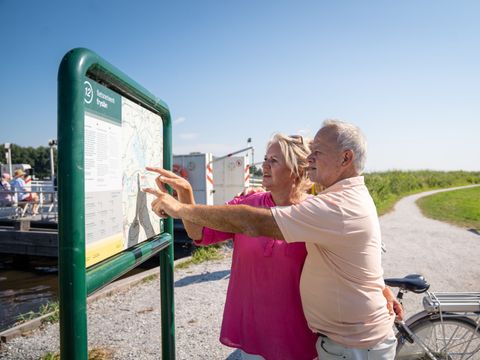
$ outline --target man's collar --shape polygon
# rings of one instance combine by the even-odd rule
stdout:
[[[364,177],[362,176],[354,176],[356,177],[352,177],[341,180],[332,185],[323,191],[321,192],[323,193],[327,193],[332,191],[336,191],[345,188],[347,188],[358,185],[364,185]]]

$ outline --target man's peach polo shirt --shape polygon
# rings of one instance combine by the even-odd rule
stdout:
[[[306,258],[301,277],[300,288],[303,308],[310,328],[347,347],[366,348],[373,346],[392,333],[393,316],[389,315],[382,291],[384,287],[383,274],[381,263],[381,234],[376,208],[362,176],[341,180],[319,194],[295,206],[271,208],[274,217],[287,242],[305,242],[308,254]]]

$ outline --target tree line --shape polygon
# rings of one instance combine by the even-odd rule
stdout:
[[[33,169],[33,174],[39,179],[49,178],[51,176],[50,153],[50,147],[43,146],[35,147],[25,147],[14,144],[10,145],[12,160],[12,164],[29,164]],[[55,147],[54,150],[55,171],[57,170],[56,166],[57,150]],[[3,164],[7,164],[5,154],[0,162]],[[4,144],[1,144],[1,149],[4,149]]]

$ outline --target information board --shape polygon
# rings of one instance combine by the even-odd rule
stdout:
[[[156,174],[148,174],[145,169],[146,165],[160,166],[172,170],[172,125],[170,111],[167,104],[94,52],[84,48],[75,48],[66,53],[59,66],[58,80],[58,222],[59,254],[58,258],[60,329],[60,355],[62,359],[88,360],[87,297],[152,257],[158,255],[160,271],[161,329],[162,337],[161,358],[175,360],[175,340],[173,274],[174,264],[173,237],[173,218],[160,219],[149,208],[154,197],[141,191],[145,187],[153,187]]]
[[[151,196],[143,192],[142,188],[154,186],[155,175],[146,171],[145,166],[163,166],[163,123],[161,117],[91,79],[84,80],[84,101],[85,107],[84,126],[85,226],[86,268],[152,237],[162,231],[158,218],[150,208]]]

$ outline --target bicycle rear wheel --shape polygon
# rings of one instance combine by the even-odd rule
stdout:
[[[451,317],[451,314],[443,314],[443,320],[436,316],[427,315],[417,320],[408,326],[411,331],[416,335],[438,360],[480,360],[480,330],[477,324],[469,318],[463,316]],[[413,344],[405,340],[400,333],[397,336],[398,342],[395,359],[400,360],[408,359],[411,360],[428,360],[430,358],[426,352],[418,343],[416,337]]]

